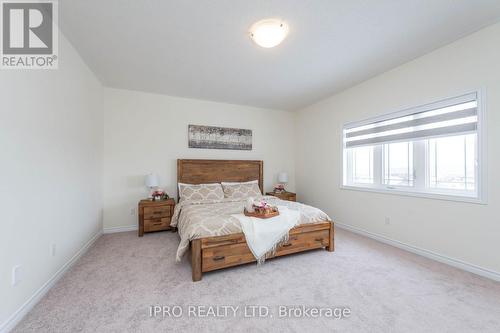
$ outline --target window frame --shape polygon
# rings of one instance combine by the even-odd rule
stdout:
[[[481,204],[487,204],[487,184],[486,180],[487,172],[486,143],[487,132],[486,131],[486,114],[485,109],[486,95],[484,89],[478,89],[439,100],[415,107],[409,107],[398,111],[385,114],[360,121],[345,123],[340,129],[340,156],[342,163],[340,170],[340,189],[387,194],[443,200]],[[383,174],[384,165],[383,161],[377,161],[377,156],[380,155],[383,160],[382,154],[374,154],[374,163],[373,167],[374,177],[374,184],[358,184],[354,185],[346,183],[347,151],[344,146],[344,126],[360,126],[374,122],[383,121],[389,118],[399,117],[415,112],[422,112],[430,108],[436,108],[445,106],[451,101],[470,94],[476,94],[477,98],[477,115],[478,119],[477,128],[477,152],[476,185],[477,187],[476,196],[469,196],[459,190],[431,189],[425,183],[429,181],[427,154],[428,144],[423,140],[415,141],[413,146],[414,182],[414,187],[387,185],[383,183]],[[374,150],[379,149],[383,151],[383,144],[375,146]],[[423,160],[415,157],[426,156]]]

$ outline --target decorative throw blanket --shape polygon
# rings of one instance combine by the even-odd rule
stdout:
[[[237,214],[231,215],[239,220],[243,232],[248,246],[259,264],[263,263],[266,258],[274,255],[277,247],[288,241],[289,231],[298,224],[300,217],[300,213],[294,210],[290,210],[285,206],[278,206],[280,215],[267,219],[263,219],[245,216],[244,214]]]

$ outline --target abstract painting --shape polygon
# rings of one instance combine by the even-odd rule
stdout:
[[[246,129],[229,128],[208,126],[192,125],[188,125],[188,138],[189,148],[218,149],[243,150],[252,150],[252,130]]]

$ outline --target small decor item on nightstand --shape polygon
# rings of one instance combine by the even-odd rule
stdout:
[[[153,197],[154,189],[156,189],[159,185],[159,179],[157,175],[153,173],[151,173],[145,176],[145,186],[149,188],[149,192],[150,192],[149,198],[151,199],[155,198]]]
[[[285,192],[285,188],[283,184],[276,184],[274,187],[274,193],[281,193]]]
[[[168,194],[163,190],[161,189],[156,189],[152,194],[153,200],[156,201],[165,200],[169,198]]]
[[[280,172],[278,175],[278,183],[279,184],[275,185],[274,190],[275,193],[281,193],[286,192],[285,188],[285,184],[288,183],[288,176],[286,172]]]

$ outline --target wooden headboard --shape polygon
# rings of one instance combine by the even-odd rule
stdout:
[[[243,182],[247,181],[258,180],[260,189],[263,194],[263,161],[259,160],[216,160],[194,159],[177,159],[177,183],[195,184],[225,182]]]

